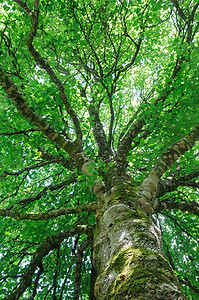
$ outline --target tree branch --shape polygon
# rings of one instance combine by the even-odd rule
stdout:
[[[71,118],[75,127],[77,138],[76,144],[81,148],[82,144],[82,133],[80,125],[78,118],[69,101],[66,95],[64,90],[64,86],[60,80],[56,75],[50,66],[48,62],[44,60],[44,59],[34,47],[33,45],[33,41],[36,35],[38,26],[39,8],[39,0],[35,0],[35,4],[34,13],[29,14],[29,15],[31,19],[32,26],[28,36],[26,40],[26,44],[28,49],[35,61],[41,68],[45,70],[50,77],[53,83],[58,87],[62,101],[65,106],[67,111]],[[26,4],[21,5],[21,1],[17,0],[19,5],[24,9],[25,6],[26,8]]]
[[[76,144],[69,140],[64,138],[49,125],[51,124],[48,123],[37,114],[35,112],[32,108],[28,106],[25,100],[20,92],[19,92],[17,87],[10,79],[0,67],[0,82],[3,88],[9,97],[16,106],[19,112],[29,121],[42,131],[48,138],[52,142],[61,148],[68,153],[71,157],[78,165],[81,171],[82,166],[88,159],[82,151],[78,144]]]
[[[176,142],[164,152],[155,164],[154,166],[147,177],[143,182],[140,188],[140,194],[146,201],[146,199],[150,201],[151,200],[153,195],[156,193],[159,180],[164,173],[170,168],[175,161],[179,159],[179,157],[185,153],[185,152],[190,150],[198,139],[199,135],[199,124],[197,124],[193,130],[187,135],[183,138]]]
[[[191,283],[189,279],[183,276],[183,279],[182,277],[178,275],[178,279],[180,283],[185,285],[189,287],[196,293],[199,295],[199,289]],[[169,248],[165,241],[164,240],[164,244],[166,248],[166,254],[168,258],[169,262],[172,267],[172,269],[177,271],[178,273],[178,270],[175,265],[173,259],[169,250]]]
[[[145,124],[145,121],[142,119],[137,119],[131,126],[122,139],[118,144],[117,156],[117,160],[121,162],[127,161],[126,160],[126,158],[129,152],[132,143],[134,138],[140,133],[142,129]]]
[[[189,279],[185,277],[182,278],[184,279],[182,279],[178,277],[180,283],[185,285],[192,289],[199,297],[199,288],[195,285],[192,284],[194,283],[191,283]]]
[[[99,117],[99,112],[97,108],[96,108],[92,105],[91,104],[88,108],[90,116],[94,117],[94,120],[93,120],[95,124],[93,129],[93,133],[97,144],[98,146],[98,150],[99,158],[103,159],[101,160],[109,161],[112,155],[112,152],[110,146],[107,141],[106,138],[106,134],[105,134],[103,126]]]
[[[113,107],[113,101],[112,101],[113,99],[112,98],[114,90],[111,91],[113,92],[109,93],[108,92],[109,104],[111,117],[110,120],[109,132],[108,137],[108,143],[109,147],[111,147],[113,136],[113,126],[115,117],[115,113]],[[112,86],[112,90],[113,88],[114,89],[113,85]]]
[[[77,207],[61,208],[57,210],[49,212],[35,214],[31,213],[22,213],[14,212],[10,210],[4,209],[0,209],[0,216],[5,217],[10,217],[20,221],[26,219],[38,221],[42,220],[46,220],[59,217],[60,216],[64,215],[75,214],[85,211],[90,211],[94,212],[97,208],[97,204],[95,203],[86,203]]]
[[[25,199],[21,199],[14,203],[8,207],[7,206],[6,211],[10,211],[16,205],[23,204],[28,204],[34,202],[36,200],[40,199],[42,196],[46,194],[48,190],[54,191],[55,190],[60,189],[71,183],[74,183],[76,179],[76,178],[73,177],[67,180],[62,182],[55,185],[50,185],[46,187],[42,190],[35,196],[26,198]]]
[[[33,300],[35,297],[37,293],[37,289],[40,277],[44,271],[44,269],[42,263],[42,261],[39,265],[39,270],[36,276],[34,283],[33,291],[31,297],[27,300]]]
[[[171,1],[176,9],[180,17],[186,22],[187,20],[187,18],[183,11],[183,10],[180,6],[178,1],[176,0],[171,0]]]
[[[159,180],[157,188],[156,197],[159,198],[166,194],[167,193],[176,190],[179,186],[198,187],[199,187],[199,183],[194,181],[190,181],[199,176],[199,169],[196,170],[190,173],[185,174],[181,176],[177,176],[173,175],[171,179],[170,176],[171,176],[170,173],[166,179]]]
[[[194,34],[192,34],[193,30],[193,23],[195,14],[199,6],[199,3],[196,3],[192,11],[188,21],[187,30],[187,41],[188,43],[191,42],[194,36]]]
[[[193,23],[195,14],[199,6],[199,3],[196,3],[193,8],[192,11],[187,13],[187,17],[180,6],[178,1],[176,0],[175,0],[170,1],[173,3],[175,8],[176,8],[178,14],[182,19],[185,23],[187,27],[186,32],[187,39],[185,40],[189,43],[191,42],[196,32],[194,29],[194,33],[192,35],[193,29]],[[196,29],[197,27],[199,25],[196,25]]]
[[[163,212],[168,209],[169,210],[178,209],[182,211],[183,212],[188,212],[195,215],[199,216],[199,204],[194,201],[189,202],[187,201],[172,201],[168,198],[166,199],[160,200],[155,203],[157,203],[156,212],[162,213]]]
[[[116,82],[119,78],[121,74],[122,73],[127,71],[134,63],[136,59],[139,52],[141,46],[142,38],[143,33],[141,33],[141,37],[139,39],[137,43],[136,50],[132,59],[126,66],[121,69],[118,69],[118,73],[116,78],[115,81]]]
[[[176,220],[176,218],[171,215],[168,214],[164,212],[163,211],[162,215],[167,217],[171,220],[172,220],[175,225],[176,226],[183,232],[188,236],[192,238],[193,237],[189,227],[188,228],[186,227],[187,228],[182,227],[185,225],[183,224],[184,225],[179,224],[182,222]],[[195,237],[199,237],[197,234]]]
[[[89,37],[86,33],[84,28],[82,24],[79,20],[75,13],[74,8],[75,7],[71,7],[74,19],[76,20],[79,25],[84,36],[86,41],[87,41],[88,44],[90,49],[92,52],[96,60],[99,70],[100,76],[99,76],[96,71],[96,74],[95,72],[93,73],[94,77],[96,76],[101,82],[104,87],[105,87],[105,85],[103,81],[104,74],[102,66],[99,58],[96,51],[91,43],[89,39]],[[90,70],[91,72],[91,69]]]
[[[30,133],[37,131],[37,132],[42,130],[38,129],[34,129],[22,130],[18,130],[14,128],[16,131],[14,132],[0,132],[0,136],[11,136],[21,134],[27,135],[28,137],[27,133],[32,132]]]
[[[6,178],[8,176],[17,176],[27,171],[28,171],[38,168],[43,167],[52,163],[57,162],[57,160],[53,160],[55,161],[41,162],[39,163],[25,168],[15,172],[6,171],[6,170],[3,171],[3,175],[1,176],[0,177],[1,178]]]
[[[30,9],[27,7],[26,2],[24,3],[23,1],[19,0],[14,0],[14,2],[15,2],[30,16],[31,16],[31,12],[32,13]]]
[[[79,300],[80,291],[81,285],[81,272],[82,264],[83,254],[84,250],[88,247],[89,243],[89,241],[87,238],[81,245],[78,250],[76,262],[75,277],[74,291],[74,295],[73,300]]]
[[[48,123],[37,114],[35,112],[32,108],[28,106],[25,100],[14,84],[0,67],[0,82],[3,88],[9,97],[16,106],[19,112],[29,121],[41,130],[48,138],[52,142],[67,152],[70,156],[77,164],[78,169],[84,173],[82,174],[88,175],[89,164],[92,163],[79,146],[80,145],[69,140],[64,138],[49,125],[51,124]],[[98,194],[97,193],[105,187],[97,181],[93,189],[94,193]],[[98,187],[101,186],[101,189]]]
[[[66,168],[71,171],[78,167],[78,166],[75,162],[75,161],[69,158],[66,158],[62,156],[58,155],[53,155],[48,151],[44,148],[42,147],[38,147],[39,151],[41,151],[42,154],[41,157],[43,160],[46,160],[50,162],[57,162],[55,163],[60,164],[65,168]]]
[[[65,239],[76,234],[89,234],[89,233],[92,229],[93,228],[87,226],[81,225],[76,225],[76,226],[65,231],[63,231],[56,235],[49,237],[46,238],[42,244],[38,247],[33,256],[18,286],[13,293],[6,297],[1,300],[18,300],[23,294],[26,289],[30,286],[32,282],[32,278],[34,274],[36,269],[42,261],[42,260],[49,252],[55,248]]]
[[[59,270],[60,256],[60,244],[59,244],[56,249],[57,254],[55,266],[54,270],[53,283],[53,298],[51,299],[56,300],[57,300],[56,294],[57,292],[57,286],[58,274]]]

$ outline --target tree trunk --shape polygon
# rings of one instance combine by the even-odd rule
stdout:
[[[159,299],[163,300],[174,299],[179,300],[186,299],[182,292],[179,284],[169,264],[164,256],[160,231],[153,222],[151,217],[145,213],[139,202],[139,195],[137,192],[137,188],[126,182],[120,182],[117,186],[112,189],[112,194],[103,196],[104,205],[98,213],[98,224],[94,239],[93,250],[93,261],[97,270],[97,278],[95,284],[95,297],[100,300],[105,299]]]

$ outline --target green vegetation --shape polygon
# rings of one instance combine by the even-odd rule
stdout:
[[[110,285],[105,299],[143,299],[154,299],[153,291],[164,294],[163,287],[173,281],[176,285],[176,298],[181,292],[170,268],[170,265],[179,281],[186,298],[190,300],[199,300],[199,203],[198,199],[199,177],[199,64],[198,60],[199,46],[199,4],[196,0],[16,0],[7,0],[0,3],[0,222],[0,298],[6,300],[26,299],[30,300],[95,299],[94,289],[103,292],[103,283],[96,278],[106,278],[114,269],[115,279]],[[160,229],[164,251],[169,264],[162,258],[159,250],[150,251],[150,247],[155,247],[157,233],[152,234],[150,227],[154,222]],[[112,249],[115,235],[124,247]],[[131,247],[125,244],[126,236],[131,236]],[[103,258],[109,255],[107,266],[103,266]],[[103,246],[109,249],[106,254],[102,255]],[[110,209],[111,222],[105,214]],[[125,234],[117,237],[117,230]],[[172,291],[168,291],[167,300]],[[147,285],[148,291],[142,288]]]

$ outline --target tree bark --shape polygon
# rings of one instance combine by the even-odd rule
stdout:
[[[111,193],[103,196],[104,205],[97,214],[100,218],[98,219],[93,246],[93,261],[97,270],[97,278],[95,284],[95,295],[96,299],[112,299],[159,299],[163,300],[174,299],[179,300],[186,299],[182,292],[178,281],[171,267],[165,258],[162,244],[160,231],[152,221],[152,217],[147,215],[140,206],[138,188],[129,182],[122,181],[113,188]],[[142,199],[142,208],[143,206],[143,197]]]

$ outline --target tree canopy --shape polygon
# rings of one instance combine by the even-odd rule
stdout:
[[[92,242],[99,216],[97,212],[102,204],[102,195],[109,195],[117,182],[114,171],[123,179],[129,178],[140,194],[145,187],[145,198],[148,202],[144,204],[143,211],[152,217],[154,222],[161,230],[165,254],[181,284],[187,299],[199,299],[199,247],[198,243],[199,213],[198,191],[199,185],[199,153],[198,149],[199,131],[199,67],[198,59],[199,47],[199,3],[195,0],[134,0],[66,0],[8,0],[0,4],[1,19],[0,24],[0,147],[1,158],[0,179],[0,291],[1,299],[94,299],[95,270],[92,255]],[[153,192],[145,184],[154,171],[158,181]]]

